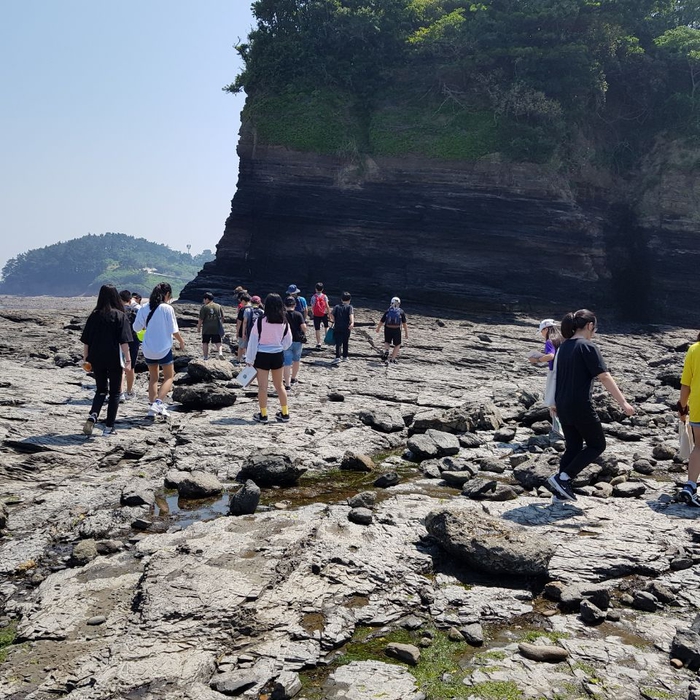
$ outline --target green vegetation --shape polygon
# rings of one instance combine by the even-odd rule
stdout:
[[[9,648],[13,643],[16,638],[16,624],[13,623],[3,628],[0,628],[0,663],[3,663],[6,659],[9,653]]]
[[[674,695],[668,691],[657,688],[647,687],[640,688],[640,693],[643,697],[648,698],[652,700],[673,700]]]
[[[519,0],[370,0],[258,0],[252,4],[257,24],[246,41],[237,47],[246,68],[225,91],[248,93],[244,116],[260,142],[361,160],[361,156],[393,156],[415,154],[426,157],[472,161],[497,152],[501,158],[571,167],[592,163],[621,172],[631,169],[660,136],[693,140],[700,138],[700,0],[534,0],[525,4]]]
[[[522,693],[514,682],[510,681],[487,681],[475,684],[470,688],[472,694],[485,700],[518,700],[523,697]]]
[[[196,256],[174,251],[166,246],[119,233],[107,233],[100,235],[89,235],[23,253],[9,260],[3,268],[0,294],[70,296],[96,295],[101,284],[113,284],[118,288],[138,292],[147,298],[156,283],[165,281],[171,283],[175,297],[185,284],[196,276],[204,263],[214,259],[214,254],[208,250]]]

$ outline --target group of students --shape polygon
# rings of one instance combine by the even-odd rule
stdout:
[[[544,400],[551,410],[553,430],[561,432],[565,441],[565,449],[560,460],[558,473],[548,478],[547,487],[559,501],[577,501],[571,483],[583,469],[597,459],[607,447],[601,423],[593,404],[591,393],[593,380],[597,379],[609,392],[626,416],[635,415],[635,409],[626,399],[608,370],[599,350],[592,340],[597,328],[597,317],[586,308],[565,315],[558,328],[553,319],[546,319],[540,323],[539,331],[545,340],[544,353],[530,358],[532,363],[547,363],[549,367]],[[688,480],[677,496],[678,501],[700,508],[697,486],[700,475],[700,333],[696,341],[688,350],[681,379],[681,392],[676,408],[681,422],[689,421],[692,431],[694,446],[690,454],[688,469]]]

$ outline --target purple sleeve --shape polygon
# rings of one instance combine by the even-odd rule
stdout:
[[[556,354],[556,349],[553,343],[548,339],[545,343],[544,352],[545,355],[552,354]]]

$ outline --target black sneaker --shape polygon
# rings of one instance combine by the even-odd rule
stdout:
[[[384,351],[382,354],[382,360],[386,362],[389,356],[389,351]]]
[[[578,500],[571,486],[570,480],[562,480],[558,474],[548,478],[547,483],[547,488],[554,494],[565,500]]]
[[[284,423],[289,422],[290,418],[289,414],[284,414],[280,411],[278,411],[275,416],[277,421],[279,422],[283,422]]]
[[[292,378],[291,381],[291,385],[294,385],[300,382],[299,381],[297,378]]]
[[[268,417],[264,416],[260,413],[256,413],[253,417],[253,420],[260,423],[264,423],[264,424],[268,423]]]
[[[696,507],[700,507],[700,499],[697,494],[689,489],[684,487],[676,496],[676,500],[687,505]]]

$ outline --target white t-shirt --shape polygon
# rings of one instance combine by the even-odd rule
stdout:
[[[173,308],[168,303],[161,303],[146,326],[146,322],[150,309],[149,303],[145,303],[138,311],[133,327],[137,332],[146,328],[146,332],[141,347],[144,357],[151,360],[158,360],[164,358],[172,348],[172,334],[179,332],[178,326]]]

